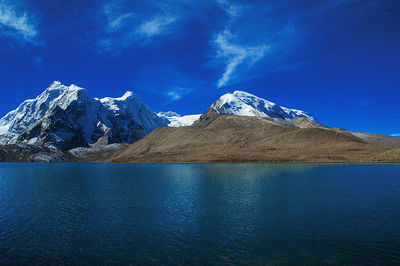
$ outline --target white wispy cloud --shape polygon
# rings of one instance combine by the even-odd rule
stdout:
[[[133,11],[120,1],[113,1],[103,5],[103,13],[106,17],[106,22],[105,29],[107,36],[99,40],[98,44],[106,50],[110,50],[117,46],[127,47],[133,44],[142,44],[146,43],[156,36],[168,35],[175,29],[176,23],[180,18],[178,14],[160,9],[156,4],[150,7],[150,11],[146,12]]]
[[[126,24],[130,22],[130,20],[136,17],[136,16],[133,12],[129,12],[129,10],[126,10],[121,6],[119,1],[110,1],[105,3],[102,7],[102,11],[103,13],[106,17],[107,21],[106,25],[106,29],[108,32],[112,32],[117,31],[121,28]]]
[[[242,15],[243,13],[243,6],[235,5],[231,2],[227,0],[216,0],[217,4],[223,9],[230,18],[231,19],[233,19]]]
[[[217,87],[220,88],[230,84],[235,78],[238,72],[245,74],[244,72],[248,70],[256,63],[263,58],[270,49],[270,45],[266,43],[255,44],[253,42],[250,46],[246,37],[241,36],[241,31],[240,26],[235,25],[236,20],[245,15],[249,11],[248,7],[230,4],[230,2],[223,0],[217,0],[217,2],[227,15],[227,21],[223,29],[214,36],[213,44],[216,49],[216,59],[222,62],[225,66],[222,75],[217,82]]]
[[[36,37],[40,34],[31,16],[27,11],[23,11],[17,6],[3,0],[4,1],[0,1],[0,29],[1,33],[26,41],[31,42],[35,42]]]
[[[181,99],[185,97],[189,94],[191,93],[192,89],[188,88],[181,87],[177,86],[171,88],[166,92],[166,96],[172,101],[176,101]]]
[[[132,18],[135,18],[135,14],[131,13],[127,13],[118,16],[114,18],[109,18],[108,21],[108,26],[107,24],[108,29],[113,31],[117,30],[126,24],[125,23],[125,22]]]
[[[160,104],[164,106],[168,105],[178,100],[182,100],[191,95],[191,99],[203,94],[206,83],[203,81],[193,77],[175,68],[171,65],[165,66],[159,66],[147,67],[139,69],[133,77],[133,83],[137,89],[144,91],[150,95],[162,96],[165,99]]]
[[[211,42],[213,49],[210,64],[220,69],[221,75],[216,82],[217,88],[227,86],[263,75],[269,72],[285,69],[282,65],[294,65],[300,66],[305,64],[298,64],[294,61],[287,61],[294,50],[299,50],[306,37],[310,36],[315,24],[308,23],[314,19],[322,17],[322,14],[339,7],[359,2],[361,7],[361,0],[330,0],[322,1],[310,6],[305,6],[297,13],[288,13],[288,7],[286,1],[271,1],[267,4],[257,1],[240,1],[214,0],[217,5],[225,14],[225,21],[214,35]]]
[[[218,48],[217,53],[219,58],[222,58],[225,62],[226,66],[221,78],[217,82],[218,88],[222,87],[228,84],[235,72],[238,67],[243,63],[245,68],[249,68],[253,65],[263,57],[270,47],[268,45],[250,46],[245,46],[236,44],[232,41],[235,37],[229,30],[225,29],[223,32],[219,33],[215,39],[215,43]]]
[[[143,37],[148,38],[158,35],[170,34],[171,29],[170,27],[172,23],[174,23],[177,19],[177,18],[173,16],[169,15],[165,15],[163,16],[159,16],[153,19],[145,21],[138,27],[136,32]]]
[[[391,136],[396,137],[400,137],[400,133],[396,133],[398,134],[391,134]]]

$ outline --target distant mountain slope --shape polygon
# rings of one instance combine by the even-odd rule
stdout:
[[[40,95],[36,99],[24,101],[16,110],[12,111],[0,120],[0,144],[11,144],[24,143],[32,145],[40,145],[65,150],[77,147],[85,147],[92,145],[119,143],[132,143],[142,138],[159,126],[166,126],[165,121],[156,115],[136,96],[131,92],[127,92],[122,98],[107,98],[99,99],[90,97],[86,90],[75,85],[66,86],[56,81]]]
[[[174,127],[189,126],[191,125],[200,118],[201,114],[189,115],[182,116],[174,112],[170,111],[166,112],[161,112],[157,113],[158,116],[164,119],[166,119],[169,127]]]
[[[273,124],[265,118],[248,117],[216,114],[205,121],[200,121],[191,127],[169,128],[159,128],[141,140],[123,149],[108,155],[108,162],[141,163],[192,163],[243,162],[262,162],[266,163],[287,162],[328,162],[357,163],[374,162],[374,158],[383,158],[378,156],[388,150],[383,147],[366,143],[351,135],[342,134],[331,130],[317,127],[305,128],[282,126]]]

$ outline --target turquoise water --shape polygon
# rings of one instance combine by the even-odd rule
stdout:
[[[116,165],[94,164],[32,164],[2,163],[0,167],[0,264],[97,264],[101,263],[168,264],[228,264],[232,263],[289,264],[400,264],[400,165]]]

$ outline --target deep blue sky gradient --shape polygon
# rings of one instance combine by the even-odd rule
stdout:
[[[120,97],[127,90],[132,90],[156,112],[172,110],[182,114],[201,113],[222,94],[239,89],[249,92],[283,106],[300,109],[311,113],[322,123],[329,126],[337,126],[351,130],[389,134],[400,134],[400,1],[337,0],[245,1],[204,0],[130,1],[0,0],[0,82],[1,93],[0,116],[15,108],[24,100],[36,97],[56,79],[67,85],[72,83],[85,88],[94,97]]]

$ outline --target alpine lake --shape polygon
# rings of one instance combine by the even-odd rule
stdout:
[[[296,164],[150,165],[63,163],[1,163],[0,168],[0,264],[84,264],[248,264],[287,265],[400,264],[400,165],[330,165]]]

